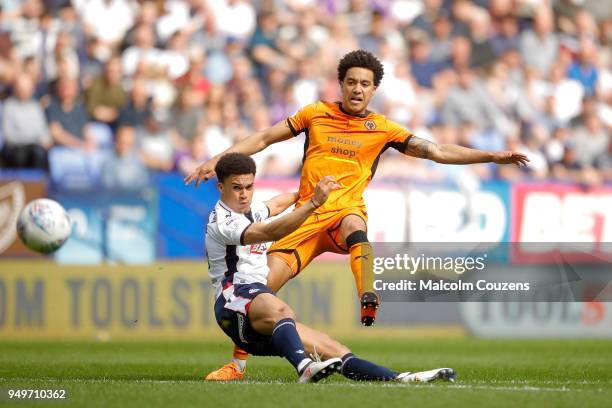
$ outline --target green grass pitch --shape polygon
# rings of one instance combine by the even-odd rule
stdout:
[[[346,344],[358,355],[398,370],[413,370],[447,366],[455,368],[459,375],[458,382],[415,385],[384,383],[356,383],[337,375],[317,384],[295,385],[296,376],[289,364],[280,358],[251,357],[246,380],[238,383],[206,383],[201,380],[202,375],[227,361],[230,350],[229,342],[221,339],[196,342],[0,342],[0,405],[42,406],[40,401],[8,401],[7,389],[67,389],[68,398],[51,406],[150,407],[189,406],[208,407],[388,407],[483,406],[499,408],[504,406],[597,407],[609,406],[612,399],[612,342],[602,340],[480,340],[471,338],[439,339],[347,340]]]

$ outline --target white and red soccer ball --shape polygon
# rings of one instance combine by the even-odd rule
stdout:
[[[17,222],[17,231],[18,235],[24,244],[29,248],[34,251],[46,254],[53,252],[61,247],[70,235],[72,229],[70,220],[66,211],[60,204],[53,200],[44,198],[31,201],[25,206],[19,215]]]

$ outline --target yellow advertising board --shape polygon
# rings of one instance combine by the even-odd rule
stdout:
[[[206,262],[180,262],[142,266],[130,265],[74,266],[59,265],[49,261],[0,261],[0,339],[9,340],[54,339],[97,339],[103,341],[113,339],[196,339],[223,335],[215,322],[213,310],[214,293],[207,274]],[[299,321],[335,336],[378,336],[403,335],[445,336],[463,332],[461,328],[427,326],[414,328],[384,326],[366,329],[359,325],[358,308],[352,275],[347,265],[334,263],[320,263],[310,267],[286,285],[279,294],[294,310]]]
[[[14,262],[0,262],[0,337],[4,339],[71,338],[197,338],[221,335],[212,313],[214,293],[207,275],[206,263],[178,263],[143,266],[108,265],[102,266],[64,266],[48,262],[18,261]],[[345,332],[355,325],[356,320],[352,277],[350,273],[341,273],[339,266],[331,265],[314,269],[292,281],[280,293],[295,310],[299,319],[320,329]]]

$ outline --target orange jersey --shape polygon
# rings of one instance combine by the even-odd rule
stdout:
[[[298,206],[303,204],[312,197],[316,185],[321,178],[328,175],[333,175],[342,187],[332,193],[327,201],[317,212],[321,213],[338,210],[349,207],[364,207],[363,192],[374,175],[380,156],[389,146],[404,153],[406,144],[412,133],[396,123],[377,113],[367,112],[362,116],[356,116],[343,112],[338,103],[318,102],[305,107],[286,121],[294,136],[304,132],[306,136],[303,163],[300,182]]]

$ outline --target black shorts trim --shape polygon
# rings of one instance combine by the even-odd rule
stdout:
[[[277,252],[289,254],[293,254],[295,256],[297,263],[297,270],[294,276],[298,275],[301,272],[302,266],[301,260],[298,251],[295,249],[273,249],[275,250],[270,250],[269,249],[268,254]]]

